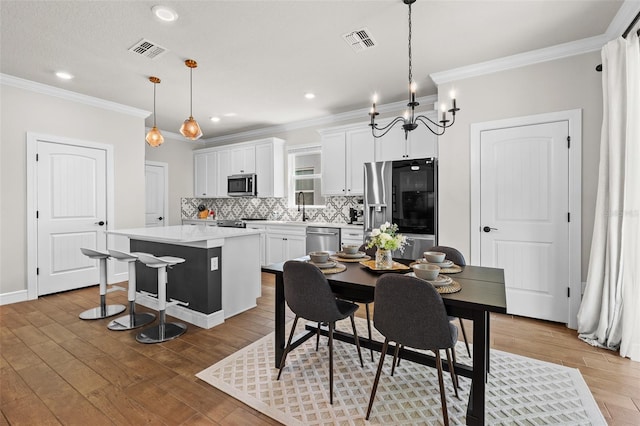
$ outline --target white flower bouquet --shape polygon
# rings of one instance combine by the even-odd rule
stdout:
[[[375,246],[379,249],[390,250],[398,250],[403,251],[407,241],[406,236],[397,233],[398,228],[398,224],[391,224],[386,222],[379,227],[372,230],[367,247],[371,248]]]

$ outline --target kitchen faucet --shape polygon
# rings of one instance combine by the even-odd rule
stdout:
[[[300,212],[300,198],[302,195],[302,221],[305,221],[309,218],[306,216],[305,209],[305,204],[304,193],[305,192],[301,191],[297,193],[296,203],[298,207],[298,212]]]

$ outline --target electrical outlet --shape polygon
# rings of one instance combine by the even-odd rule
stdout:
[[[219,270],[218,269],[218,257],[212,257],[211,260],[211,271]]]

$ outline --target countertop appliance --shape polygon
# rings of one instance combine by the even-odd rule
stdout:
[[[242,218],[240,219],[233,219],[217,220],[216,223],[218,227],[227,227],[242,228],[246,228],[246,221],[267,220],[263,218]]]
[[[364,213],[363,209],[349,208],[349,224],[363,225],[363,219]]]
[[[246,197],[253,197],[257,196],[257,178],[256,174],[241,174],[237,175],[232,175],[227,177],[227,196]]]
[[[398,232],[407,236],[408,242],[403,253],[394,252],[393,256],[398,258],[411,259],[421,258],[424,251],[437,244],[437,215],[438,207],[437,162],[437,158],[425,158],[421,159],[366,163],[364,164],[364,181],[365,185],[364,202],[364,223],[365,241],[373,229],[386,222],[398,224]]]
[[[308,226],[306,229],[306,252],[308,253],[314,251],[340,251],[340,229],[341,228]]]

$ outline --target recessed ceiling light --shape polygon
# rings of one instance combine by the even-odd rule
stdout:
[[[308,93],[304,93],[306,94],[304,95],[306,99],[313,99],[315,98],[315,94],[310,92],[306,92]]]
[[[152,11],[155,16],[159,19],[165,22],[172,22],[178,20],[178,15],[176,11],[168,7],[160,5],[152,6]]]
[[[70,80],[74,78],[74,76],[67,72],[63,71],[59,71],[54,74],[59,78],[65,80]]]
[[[210,117],[210,120],[213,122],[219,122],[220,120],[220,118],[216,116],[212,116],[214,117]]]
[[[225,113],[224,116],[227,117],[233,117],[237,116],[237,114],[233,112],[229,112],[231,113]]]

